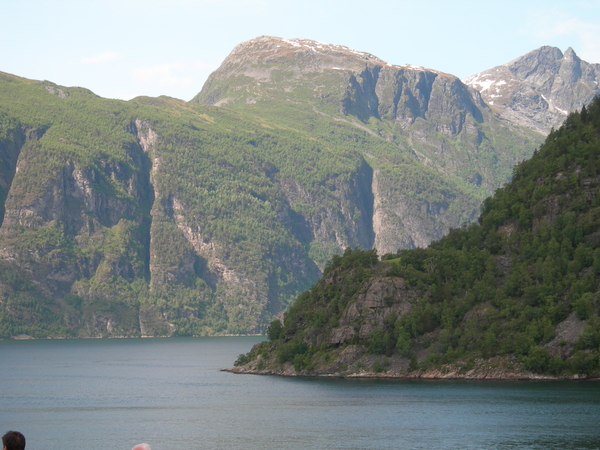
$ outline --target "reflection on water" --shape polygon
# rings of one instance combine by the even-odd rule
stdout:
[[[26,435],[29,449],[66,450],[84,448],[88,450],[130,449],[136,443],[149,442],[154,450],[185,449],[522,449],[600,449],[600,382],[501,382],[302,379],[238,375],[220,372],[261,338],[204,338],[38,341],[0,341],[0,422],[5,429],[18,429]]]

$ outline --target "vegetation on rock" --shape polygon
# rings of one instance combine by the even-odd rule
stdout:
[[[379,262],[373,250],[347,249],[343,256],[332,259],[319,282],[301,295],[285,314],[282,329],[270,324],[269,341],[259,344],[238,360],[236,371],[296,375],[512,377],[562,376],[600,376],[600,194],[600,97],[587,107],[570,115],[562,127],[550,133],[543,146],[528,160],[515,167],[512,181],[484,202],[479,222],[454,229],[445,237],[423,249],[407,249],[384,255]]]

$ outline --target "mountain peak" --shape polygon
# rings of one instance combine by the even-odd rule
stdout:
[[[225,59],[219,68],[210,75],[202,90],[192,101],[215,105],[219,105],[230,102],[234,98],[244,97],[243,101],[254,101],[254,96],[264,97],[267,84],[273,84],[274,80],[287,80],[288,85],[284,87],[278,85],[277,90],[295,90],[297,83],[303,76],[318,76],[327,73],[335,78],[345,72],[345,77],[360,77],[369,70],[375,78],[381,69],[390,69],[394,71],[410,71],[414,73],[427,73],[430,77],[445,76],[456,77],[436,71],[413,65],[393,65],[369,53],[356,50],[342,45],[330,44],[308,39],[295,38],[291,39],[269,36],[261,36],[237,45]],[[235,80],[232,86],[227,86],[228,80]],[[247,91],[253,98],[248,100]],[[335,84],[339,89],[339,80]]]
[[[236,46],[228,57],[228,59],[255,57],[265,56],[277,54],[283,54],[289,56],[290,52],[295,53],[312,53],[316,55],[337,55],[350,56],[359,59],[386,64],[385,62],[371,54],[351,49],[345,46],[325,43],[308,39],[297,38],[289,39],[264,35],[239,44]]]
[[[566,59],[573,59],[578,58],[574,50],[573,50],[570,46],[566,51],[563,56]]]
[[[412,70],[425,71],[442,74],[442,72],[420,66],[409,64],[398,65],[387,62],[370,53],[356,50],[343,45],[333,44],[302,38],[293,38],[291,39],[264,35],[238,44],[223,62],[221,68],[229,64],[237,62],[260,61],[277,62],[279,56],[287,59],[302,58],[297,61],[307,64],[307,59],[319,60],[322,68],[345,69],[354,70],[358,67],[373,66],[377,65],[381,66],[394,67]]]
[[[557,47],[543,46],[505,64],[474,75],[463,80],[466,84],[479,91],[486,102],[497,109],[504,118],[544,134],[561,125],[569,112],[579,109],[590,102],[594,96],[600,94],[598,83],[600,75],[596,65],[589,64],[578,57],[572,48],[568,48],[564,54]]]
[[[560,66],[560,62],[564,56],[562,52],[559,48],[548,46],[543,46],[503,65],[505,67],[518,77],[521,78],[526,78],[534,72],[542,72],[548,70],[553,71],[557,71]]]
[[[354,50],[342,45],[330,44],[308,39],[295,38],[291,39],[269,36],[261,36],[238,44],[225,59],[217,71],[219,78],[245,76],[255,79],[269,79],[273,70],[290,69],[297,75],[314,72],[321,72],[325,70],[341,70],[360,71],[368,67],[391,65],[373,55],[365,52]]]

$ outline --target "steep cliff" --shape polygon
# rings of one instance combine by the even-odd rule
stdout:
[[[2,141],[3,171],[8,189],[2,203],[4,213],[0,233],[2,261],[2,334],[28,333],[38,336],[74,334],[88,336],[131,334],[138,326],[136,299],[130,288],[136,279],[145,279],[147,273],[148,211],[153,200],[145,154],[133,137],[112,121],[115,103],[104,101],[81,89],[64,90],[50,83],[31,82],[6,75],[2,77],[3,111],[10,119],[4,133],[13,138]],[[110,119],[90,121],[78,116],[86,99],[96,101]]]

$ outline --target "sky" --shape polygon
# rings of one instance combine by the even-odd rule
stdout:
[[[449,73],[463,78],[508,62],[543,45],[556,46],[564,52],[570,46],[583,60],[600,64],[600,0],[229,0],[3,0],[0,15],[0,71],[35,80],[48,80],[63,86],[82,86],[103,97],[128,100],[140,95],[155,96],[166,95],[189,101],[199,92],[209,74],[216,69],[237,44],[262,35],[311,39],[370,53],[392,64],[412,64]]]

